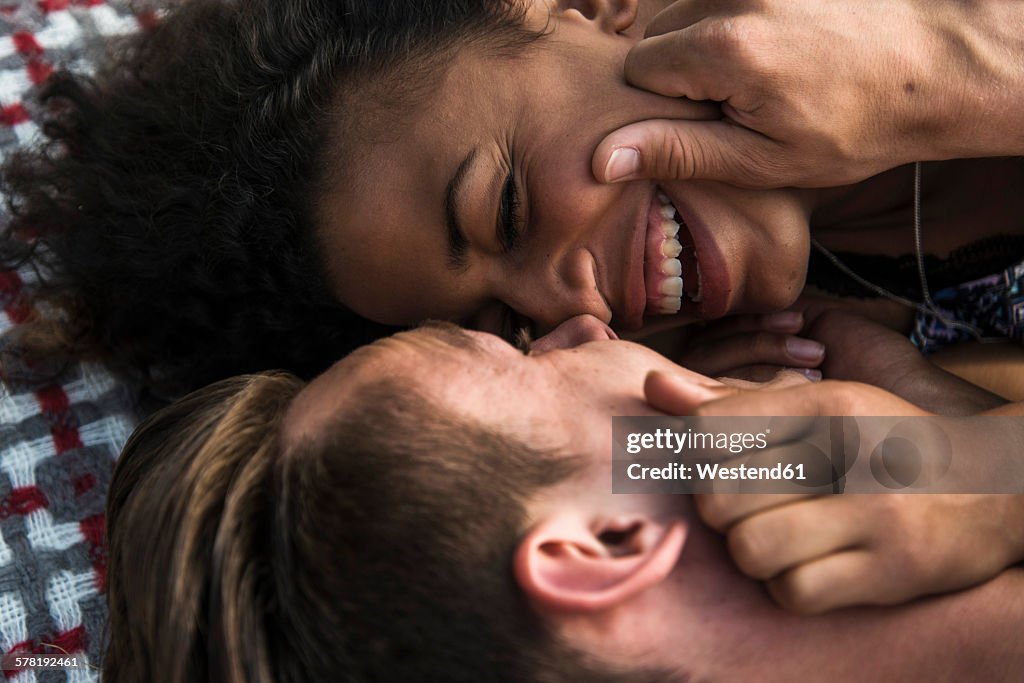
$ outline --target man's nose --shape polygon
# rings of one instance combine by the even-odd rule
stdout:
[[[576,316],[565,321],[550,332],[531,343],[530,349],[531,355],[539,355],[557,349],[565,349],[572,348],[591,341],[611,340],[618,339],[614,331],[602,321],[591,315],[584,314]]]

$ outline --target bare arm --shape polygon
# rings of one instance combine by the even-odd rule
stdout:
[[[1024,3],[1008,0],[888,0],[866,3],[859,0],[744,0],[712,4],[695,0],[677,0],[649,23],[645,38],[630,51],[625,64],[625,76],[633,85],[666,95],[721,101],[724,120],[708,122],[650,121],[632,124],[610,134],[597,148],[593,162],[594,176],[605,182],[643,177],[674,179],[713,178],[751,187],[788,186],[821,187],[855,182],[905,162],[1024,154]]]

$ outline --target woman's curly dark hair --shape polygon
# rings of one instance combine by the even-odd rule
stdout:
[[[404,79],[409,83],[444,65],[444,57],[467,40],[493,36],[507,48],[532,39],[522,26],[522,6],[510,0],[193,0],[173,9],[156,28],[129,41],[92,79],[58,71],[40,93],[50,112],[42,147],[15,155],[4,171],[4,184],[13,218],[0,241],[0,268],[36,267],[42,278],[36,297],[57,304],[63,312],[60,327],[75,354],[93,353],[163,393],[184,391],[231,374],[283,367],[308,378],[350,350],[391,330],[352,314],[329,293],[314,240],[318,181],[326,167],[320,151],[345,136],[345,86],[387,77],[390,102]]]

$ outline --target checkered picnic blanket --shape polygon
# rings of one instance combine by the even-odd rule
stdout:
[[[132,392],[97,365],[81,364],[66,368],[59,376],[24,377],[0,387],[0,653],[75,654],[89,666],[65,671],[4,670],[4,679],[18,683],[42,683],[98,681],[105,631],[105,553],[103,538],[105,495],[117,454],[136,422]],[[0,161],[18,146],[37,140],[42,114],[32,95],[58,64],[87,72],[103,50],[104,38],[135,31],[155,19],[154,11],[130,0],[0,0]],[[30,312],[26,294],[32,283],[25,274],[0,271],[0,334],[24,321]],[[7,221],[5,210],[0,209],[0,220]]]

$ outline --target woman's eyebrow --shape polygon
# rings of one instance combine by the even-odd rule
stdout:
[[[460,220],[458,199],[464,195],[465,189],[464,185],[468,172],[479,152],[479,147],[475,147],[467,155],[459,165],[446,187],[444,202],[444,210],[446,218],[448,249],[448,266],[454,270],[458,270],[466,267],[469,242]]]

